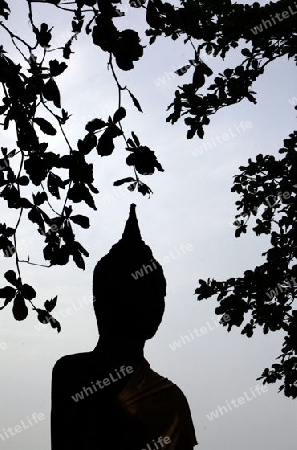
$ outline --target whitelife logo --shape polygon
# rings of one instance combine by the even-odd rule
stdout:
[[[167,436],[163,437],[161,436],[157,439],[157,443],[153,438],[151,445],[149,442],[144,449],[140,449],[143,450],[159,450],[171,442],[171,439]]]
[[[177,348],[181,348],[182,344],[184,345],[196,339],[196,337],[200,337],[205,334],[217,328],[221,325],[219,321],[213,317],[212,318],[212,319],[213,324],[208,321],[206,322],[206,326],[203,326],[199,328],[194,328],[193,333],[189,330],[188,331],[189,335],[180,335],[180,339],[179,339],[171,344],[169,344],[169,346],[174,352]],[[222,322],[229,322],[231,318],[230,317],[229,315],[225,314],[220,320],[222,324]],[[193,334],[194,332],[195,336]]]
[[[293,105],[293,107],[297,105],[297,98],[295,96],[288,100],[288,102],[289,102],[292,107]]]
[[[102,389],[121,379],[127,375],[127,374],[131,374],[133,372],[133,368],[130,366],[124,367],[126,366],[122,366],[120,367],[119,371],[115,370],[116,375],[115,379],[111,373],[109,373],[109,377],[103,379],[102,381],[98,380],[94,383],[95,382],[91,382],[91,386],[87,387],[83,387],[83,390],[76,394],[71,396],[74,401],[77,402],[80,400],[83,400],[87,395],[87,397],[91,394],[93,394],[98,391],[97,386],[96,388],[95,384],[100,388],[98,389]],[[120,370],[121,374],[119,373]]]
[[[195,67],[211,58],[205,51],[204,52],[203,50],[199,56],[199,60],[197,61],[193,60],[189,60],[189,64],[180,66],[172,66],[173,71],[175,72],[169,71],[170,72],[165,71],[162,76],[161,76],[154,80],[153,81],[156,87],[160,88],[159,87],[172,80],[187,72],[188,70],[191,66]]]
[[[71,302],[71,306],[68,307],[63,310],[64,309],[59,309],[59,310],[55,312],[55,319],[59,321],[62,319],[60,318],[65,318],[70,315],[71,315],[75,312],[79,311],[85,307],[96,301],[95,297],[85,296],[83,298],[78,300],[77,304],[73,302]],[[33,326],[38,331],[40,331],[45,328],[44,326],[49,324],[51,321],[51,319],[47,319],[43,324],[39,323]]]
[[[209,141],[205,142],[199,147],[191,150],[192,156],[197,157],[199,153],[200,155],[210,150],[219,145],[223,144],[233,138],[237,137],[244,132],[252,128],[253,126],[252,122],[248,121],[242,121],[238,124],[234,124],[234,126],[229,128],[226,132],[219,136],[218,135],[211,137]]]
[[[285,281],[286,285],[282,285],[279,283],[277,283],[277,287],[274,289],[272,289],[268,292],[266,294],[271,300],[275,297],[277,297],[279,293],[281,293],[285,290],[293,287],[297,285],[296,279],[295,277],[291,277],[291,282],[288,280]]]
[[[189,252],[193,250],[193,246],[190,244],[180,244],[179,248],[175,247],[174,250],[169,252],[169,255],[165,255],[161,260],[161,265],[166,264],[170,262],[172,260],[174,260]],[[144,264],[143,263],[142,267],[130,275],[136,280],[151,272],[152,272],[158,268],[154,259],[152,259],[148,265]]]
[[[277,23],[289,18],[289,17],[297,14],[297,5],[295,2],[294,4],[295,8],[295,12],[290,5],[289,7],[288,5],[288,10],[286,10],[280,13],[276,13],[274,16],[270,16],[270,18],[266,20],[262,19],[262,22],[258,25],[251,29],[251,32],[255,35],[261,33],[265,30],[277,24]]]
[[[26,420],[21,420],[20,425],[16,425],[13,427],[9,427],[6,429],[3,428],[3,430],[0,434],[0,438],[4,441],[17,434],[31,427],[35,424],[37,424],[39,420],[40,421],[44,420],[45,418],[44,414],[40,413],[33,413],[30,419],[29,415],[28,417],[27,415]]]
[[[264,386],[256,385],[254,389],[250,388],[250,393],[245,392],[244,391],[243,396],[237,398],[237,400],[231,399],[233,400],[227,401],[226,402],[227,406],[217,406],[217,409],[209,414],[206,415],[208,419],[208,420],[212,421],[215,419],[219,418],[220,414],[222,416],[235,408],[237,408],[242,405],[260,396],[261,396],[262,393],[266,393],[268,391],[268,387]]]
[[[0,345],[0,350],[6,350],[8,348],[7,343],[3,342],[1,342]]]

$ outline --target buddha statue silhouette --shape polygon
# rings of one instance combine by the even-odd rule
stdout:
[[[58,361],[53,369],[52,386],[52,411],[51,418],[52,450],[161,450],[192,450],[197,443],[188,403],[182,391],[172,382],[153,371],[144,357],[144,346],[146,341],[154,336],[161,322],[165,306],[166,282],[161,265],[153,257],[151,250],[142,240],[135,211],[135,205],[131,205],[130,212],[122,237],[95,266],[93,281],[94,307],[100,336],[96,348],[91,352],[65,356]],[[146,273],[142,275],[134,276],[143,266]]]

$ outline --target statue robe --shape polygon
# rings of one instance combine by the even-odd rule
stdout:
[[[56,364],[53,370],[52,385],[52,411],[51,420],[52,442],[52,450],[161,450],[192,450],[197,443],[188,403],[183,393],[175,384],[153,371],[145,359],[141,361],[131,374],[119,379],[115,376],[115,369],[119,370],[120,365],[115,367],[114,362],[104,359],[97,351],[62,357]],[[113,373],[115,381],[102,389],[95,390],[97,380],[102,380],[108,376]],[[171,439],[169,443],[162,446],[156,442],[159,437]]]

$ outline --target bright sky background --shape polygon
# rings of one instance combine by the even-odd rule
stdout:
[[[144,114],[135,111],[128,96],[123,100],[129,111],[123,124],[126,130],[134,130],[142,143],[154,149],[165,171],[146,178],[155,195],[149,199],[111,185],[115,180],[133,174],[125,162],[127,154],[119,138],[115,153],[111,157],[94,160],[96,184],[101,194],[95,199],[99,210],[95,212],[79,205],[75,211],[91,216],[91,229],[83,232],[77,227],[77,238],[90,252],[84,273],[72,263],[64,267],[44,268],[22,265],[23,278],[37,289],[37,305],[42,307],[45,300],[58,295],[56,314],[63,326],[60,335],[49,327],[40,325],[33,312],[25,322],[18,323],[13,318],[9,307],[0,313],[1,340],[8,347],[0,352],[1,364],[0,387],[0,432],[26,421],[34,412],[44,414],[45,420],[0,443],[2,450],[50,450],[50,414],[51,370],[57,359],[66,354],[93,350],[98,337],[91,301],[92,293],[92,272],[96,263],[121,236],[131,203],[137,203],[137,214],[143,238],[161,263],[167,255],[171,261],[162,265],[169,285],[164,320],[155,338],[146,344],[145,354],[153,369],[172,380],[183,390],[189,401],[200,449],[257,450],[295,450],[297,439],[296,418],[296,403],[277,393],[277,385],[269,385],[268,391],[210,422],[206,415],[235,399],[255,391],[256,379],[265,367],[269,367],[280,353],[282,340],[280,335],[264,335],[259,330],[253,339],[248,339],[235,329],[230,333],[214,324],[219,319],[214,313],[216,302],[212,300],[197,302],[194,293],[199,278],[225,279],[238,276],[262,261],[261,254],[267,248],[268,240],[249,234],[235,240],[233,223],[237,196],[231,193],[232,177],[239,172],[238,167],[259,153],[276,154],[284,139],[296,126],[296,112],[288,100],[297,95],[296,69],[292,61],[278,61],[269,66],[264,76],[256,84],[258,105],[247,102],[222,110],[213,117],[203,139],[186,140],[186,128],[181,121],[173,126],[165,122],[167,105],[171,102],[177,85],[191,78],[192,72],[179,79],[169,74],[193,57],[192,47],[166,39],[159,39],[155,45],[145,49],[145,55],[135,66],[135,70],[126,73],[118,70],[120,82],[129,87],[141,103]],[[84,134],[84,125],[88,120],[113,114],[117,104],[117,90],[111,75],[106,69],[107,56],[91,43],[91,38],[82,35],[74,45],[75,53],[70,59],[69,68],[59,79],[63,107],[73,114],[67,129],[73,146]],[[35,4],[33,9],[37,24],[45,20],[54,25],[54,42],[66,42],[71,15],[57,13],[53,6]],[[23,259],[30,253],[32,261],[43,262],[38,233],[25,221],[19,236]],[[11,25],[16,34],[27,33],[26,1],[14,0]],[[119,23],[145,30],[145,24],[138,11],[128,9],[125,21],[118,19]],[[205,326],[208,332],[175,350],[169,344]],[[236,51],[225,63],[211,57],[206,61],[215,72],[236,63]],[[206,151],[202,145],[228,132],[231,139]],[[13,129],[1,136],[1,145],[13,146]],[[14,266],[13,261],[0,258],[1,273]],[[1,201],[1,221],[14,218]],[[53,149],[62,149],[64,145],[60,136],[52,140]],[[239,135],[236,130],[241,122],[253,124]],[[182,254],[181,244],[193,249]],[[167,81],[157,86],[159,77]]]

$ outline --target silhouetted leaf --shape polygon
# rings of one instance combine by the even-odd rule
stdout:
[[[138,186],[138,192],[140,192],[144,197],[147,194],[149,194],[149,196],[152,192],[150,188],[145,184],[143,183],[139,183]]]
[[[85,270],[85,263],[80,253],[78,252],[74,252],[73,255],[73,259],[75,263],[77,266],[78,267],[84,270]]]
[[[113,122],[116,123],[122,120],[122,119],[126,117],[126,112],[125,108],[121,107],[115,112],[115,113],[113,117]]]
[[[100,15],[96,18],[96,24],[93,28],[92,36],[94,44],[98,46],[104,51],[111,53],[114,53],[115,49],[117,48],[119,36],[119,32],[110,18],[106,18],[106,16]]]
[[[35,26],[33,29],[34,33],[35,31],[37,41],[40,46],[44,47],[48,47],[52,37],[51,32],[46,23],[41,23],[39,31]]]
[[[37,317],[40,323],[44,324],[48,324],[50,321],[50,314],[48,314],[48,311],[39,309],[37,309],[38,315]]]
[[[133,140],[129,138],[127,141],[128,148],[127,146],[126,150],[129,151],[134,151],[134,150],[137,146]]]
[[[13,303],[13,307],[12,310],[14,318],[19,321],[25,320],[28,315],[28,309],[25,303],[24,297],[19,293],[17,293]]]
[[[35,207],[31,209],[28,214],[28,218],[31,222],[36,223],[39,227],[41,229],[44,231],[44,220],[41,213],[38,208]]]
[[[10,286],[5,286],[5,287],[0,289],[0,298],[5,298],[9,300],[10,301],[14,298],[16,291],[15,289]]]
[[[50,78],[44,87],[43,94],[46,99],[53,102],[55,106],[59,108],[61,107],[60,92],[56,83],[53,78]]]
[[[48,135],[54,135],[56,134],[56,130],[52,125],[51,123],[46,120],[42,118],[34,118],[34,122],[38,125],[43,132]]]
[[[88,183],[88,187],[92,193],[97,194],[99,193],[99,191],[96,187],[91,184],[93,183]]]
[[[41,322],[43,324],[50,324],[52,328],[57,329],[58,333],[59,332],[61,331],[61,327],[59,322],[47,311],[45,310],[37,309],[38,316],[37,317],[40,323]]]
[[[3,238],[1,240],[1,247],[3,250],[4,257],[11,257],[15,254],[16,250],[14,244],[10,240]]]
[[[97,151],[98,155],[103,156],[107,156],[111,155],[114,149],[113,136],[109,128],[108,127],[100,137],[98,141],[97,147]]]
[[[228,68],[224,70],[224,75],[228,78],[230,78],[233,73],[233,70]]]
[[[121,32],[120,32],[117,40],[117,44],[113,51],[115,56],[118,67],[125,71],[133,69],[134,65],[134,61],[138,61],[143,54],[143,48],[140,43],[140,39],[138,34],[135,30],[127,29]]]
[[[201,63],[200,65],[201,69],[206,76],[208,77],[212,75],[213,73],[212,69],[206,64],[205,63]]]
[[[89,132],[84,138],[83,140],[79,139],[77,143],[78,150],[84,154],[86,155],[86,154],[90,153],[91,150],[96,147],[97,143],[97,139],[96,135],[91,132]]]
[[[160,28],[162,25],[162,21],[159,13],[155,6],[154,2],[151,0],[149,0],[147,5],[146,18],[147,23],[153,28]]]
[[[4,276],[8,282],[15,286],[17,286],[18,282],[17,284],[17,280],[16,273],[12,270],[7,271],[4,275]]]
[[[198,89],[202,87],[205,83],[205,79],[203,71],[200,64],[199,66],[196,66],[193,77],[193,81],[192,82],[195,89]]]
[[[130,96],[132,100],[135,107],[141,112],[143,112],[139,102],[137,99],[129,89],[128,91]]]
[[[26,186],[28,185],[30,180],[29,179],[27,176],[23,175],[24,176],[20,176],[16,181],[18,182],[16,183],[22,186]]]
[[[73,215],[75,216],[70,216],[70,220],[71,220],[75,223],[81,226],[81,227],[86,229],[90,227],[90,225],[89,218],[85,216],[81,215]]]
[[[48,189],[50,193],[58,199],[60,199],[59,187],[60,188],[64,189],[64,184],[60,177],[52,172],[49,172],[47,182]]]
[[[133,183],[126,188],[130,191],[134,191],[137,184],[137,182],[135,182]]]
[[[44,306],[47,311],[50,312],[56,307],[57,300],[57,296],[56,296],[50,300],[46,300],[44,303]]]
[[[245,48],[241,50],[242,55],[246,56],[247,57],[253,56],[252,55],[252,54],[250,50],[246,48]]]
[[[246,336],[250,338],[251,337],[253,336],[253,328],[251,324],[249,324],[245,325],[245,326],[241,332],[241,334],[246,334]]]
[[[10,9],[6,1],[2,0],[1,0],[0,5],[0,15],[1,15],[7,20],[9,16],[10,10]]]
[[[108,128],[109,132],[113,138],[119,137],[119,136],[123,135],[123,131],[116,125],[112,122],[111,122]]]
[[[146,175],[150,175],[154,173],[155,168],[160,171],[164,171],[161,165],[158,161],[153,151],[148,148],[149,147],[144,146],[140,146],[126,158],[127,165],[134,166],[137,171],[141,174]]]
[[[79,242],[75,241],[74,243],[76,250],[83,254],[84,256],[88,257],[89,255],[89,253]]]
[[[128,182],[135,181],[133,177],[129,177],[122,179],[118,180],[113,183],[114,186],[119,186],[123,184]]]
[[[16,208],[16,209],[20,207],[20,194],[17,188],[12,184],[7,184],[3,190],[2,191],[0,195],[2,197],[6,200],[9,208]]]
[[[136,134],[132,131],[131,134],[135,143],[138,147],[140,146],[140,142]]]
[[[58,76],[59,75],[63,73],[68,66],[67,65],[65,62],[60,62],[56,60],[50,60],[49,63],[50,73],[52,77]]]
[[[33,200],[35,205],[38,206],[42,205],[44,202],[48,200],[48,197],[46,192],[37,192],[36,194],[32,194]]]
[[[21,288],[21,292],[24,298],[28,300],[31,300],[36,297],[36,292],[33,287],[27,284],[23,284]]]
[[[191,66],[189,63],[188,65],[186,65],[175,71],[175,73],[179,76],[181,76],[185,74]]]
[[[74,203],[78,203],[82,201],[85,201],[91,208],[95,210],[97,209],[94,202],[93,198],[90,193],[88,189],[84,184],[80,182],[77,182],[73,184],[73,185],[69,190],[68,195],[69,199],[73,201]]]
[[[51,316],[50,323],[50,324],[53,329],[57,329],[57,331],[59,334],[61,330],[61,326],[60,324],[55,318]]]
[[[63,49],[63,56],[65,59],[69,59],[71,54],[74,53],[71,50],[72,39],[70,39],[65,45]]]
[[[107,125],[102,119],[96,118],[90,121],[86,124],[85,128],[88,132],[93,133],[93,132],[101,129]]]

